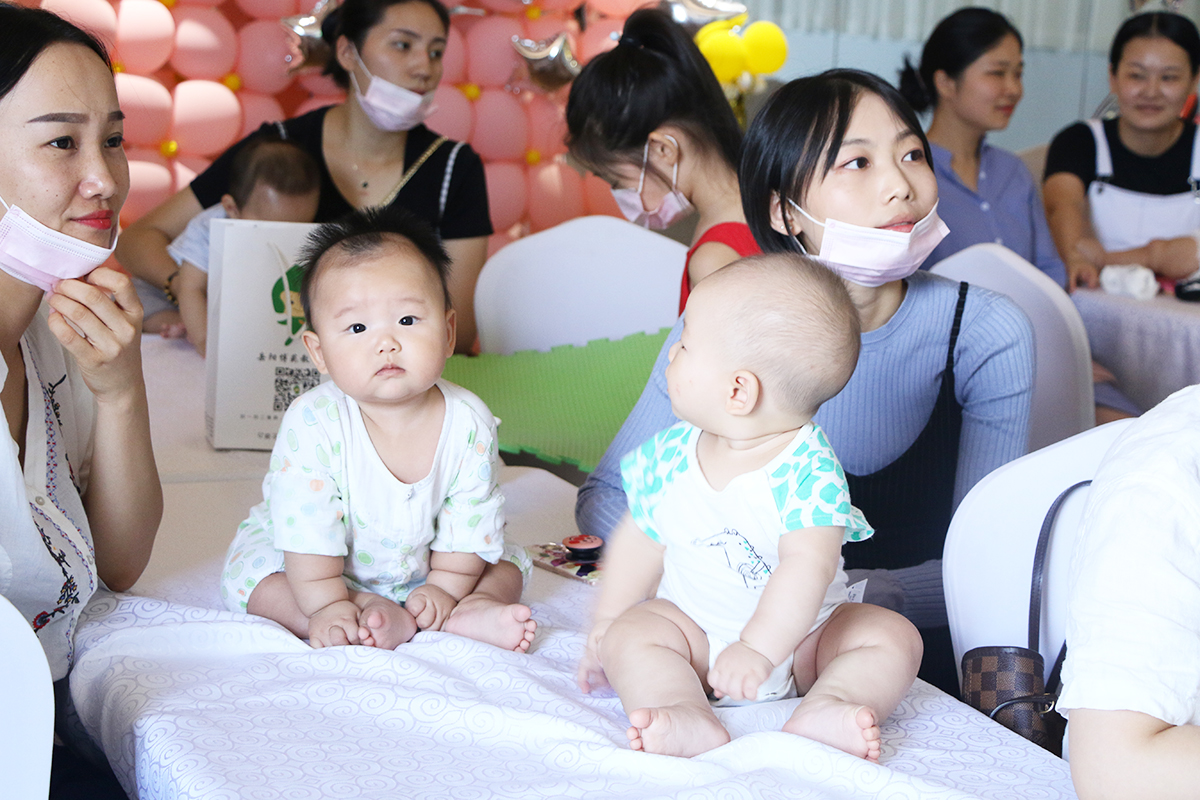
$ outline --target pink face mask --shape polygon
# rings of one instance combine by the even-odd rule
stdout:
[[[117,236],[115,231],[110,247],[103,248],[49,228],[26,213],[15,204],[10,206],[0,198],[0,203],[7,209],[0,221],[0,269],[18,279],[49,292],[60,280],[83,278],[110,257],[116,246]]]
[[[844,279],[863,286],[874,287],[912,275],[950,231],[937,214],[937,205],[908,232],[865,227],[827,218],[824,224],[818,222],[788,197],[787,202],[812,222],[824,228],[821,246],[816,258]]]
[[[649,140],[644,148],[642,165],[637,189],[612,189],[613,196],[623,214],[629,221],[650,229],[663,230],[692,211],[692,205],[676,188],[678,172],[678,159],[673,168],[671,191],[665,195],[659,206],[653,211],[646,211],[641,196],[644,186],[647,168]],[[673,136],[666,135],[678,149],[678,143]]]
[[[411,130],[427,118],[437,109],[432,105],[434,90],[422,94],[409,90],[371,74],[356,51],[355,58],[371,80],[366,93],[361,92],[353,71],[350,75],[359,104],[370,121],[380,130],[392,132]]]

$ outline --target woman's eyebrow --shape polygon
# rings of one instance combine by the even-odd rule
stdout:
[[[38,122],[52,122],[61,123],[82,124],[86,123],[88,119],[88,115],[79,113],[63,112],[55,112],[47,114],[27,120],[31,123]],[[111,112],[108,116],[108,121],[112,122],[124,120],[126,115],[120,110]]]
[[[860,137],[852,139],[843,139],[841,146],[869,146],[874,143],[874,139]],[[894,139],[896,143],[913,136],[917,135],[913,130],[901,130]]]
[[[393,33],[403,34],[418,39],[422,39],[423,35],[419,32],[408,29],[401,28],[393,29]],[[429,39],[433,43],[446,43],[448,37],[436,36]]]

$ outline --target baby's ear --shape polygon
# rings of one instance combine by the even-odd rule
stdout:
[[[761,383],[755,374],[745,369],[735,370],[732,375],[726,402],[726,412],[734,416],[745,416],[756,410],[761,398]]]
[[[321,374],[328,374],[321,349],[319,338],[315,332],[310,329],[302,332],[301,339],[313,363]]]
[[[236,201],[229,193],[222,195],[220,202],[225,212],[227,218],[232,219],[241,219],[241,213]]]
[[[446,314],[446,318],[448,345],[448,352],[452,355],[454,354],[457,341],[456,313],[454,309],[447,309]]]

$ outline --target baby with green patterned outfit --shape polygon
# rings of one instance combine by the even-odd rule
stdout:
[[[301,298],[310,328],[302,337],[315,366],[332,380],[296,399],[284,415],[263,486],[264,499],[238,528],[222,574],[221,591],[227,607],[271,618],[317,647],[357,644],[393,649],[421,630],[448,631],[517,651],[527,651],[537,629],[529,608],[518,601],[531,565],[522,548],[505,545],[495,419],[477,396],[440,378],[447,359],[455,350],[455,318],[446,284],[450,260],[431,228],[402,210],[365,210],[316,229],[302,252]]]
[[[630,511],[610,538],[596,616],[576,678],[585,693],[608,682],[616,689],[631,723],[627,733],[633,749],[688,758],[731,740],[711,706],[805,696],[782,729],[878,761],[881,723],[894,709],[916,677],[923,645],[916,629],[900,615],[878,607],[848,602],[841,544],[867,538],[874,532],[850,501],[844,473],[814,415],[821,403],[839,393],[855,369],[860,343],[860,320],[844,283],[823,265],[799,255],[774,254],[735,261],[700,281],[688,299],[681,340],[673,346],[665,376],[674,413],[682,420],[625,457],[621,468]]]

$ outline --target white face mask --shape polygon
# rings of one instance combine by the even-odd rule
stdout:
[[[0,203],[7,209],[0,221],[0,269],[14,277],[48,292],[61,280],[82,278],[108,259],[115,249],[118,233],[114,232],[111,245],[107,248],[101,247],[49,228],[29,215],[14,204],[10,206],[0,197]]]
[[[812,222],[824,228],[820,251],[815,257],[843,278],[857,284],[874,287],[912,275],[950,231],[937,214],[937,205],[908,232],[865,227],[827,218],[824,224],[818,222],[788,197],[787,202]]]
[[[673,167],[671,191],[664,196],[659,206],[654,211],[646,211],[641,196],[643,190],[647,169],[649,140],[644,148],[642,168],[637,189],[612,189],[613,196],[623,214],[629,221],[650,229],[662,230],[691,212],[692,206],[685,196],[677,190],[678,158]],[[671,140],[678,151],[678,141],[672,136],[665,133],[665,137]]]
[[[437,109],[432,105],[434,90],[422,94],[409,90],[371,74],[355,50],[355,58],[371,80],[365,95],[360,89],[354,73],[350,71],[350,77],[360,106],[371,122],[380,130],[392,132],[411,130],[427,118]]]

